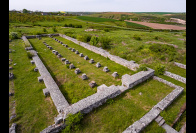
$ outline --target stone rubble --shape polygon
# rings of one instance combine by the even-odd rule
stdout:
[[[103,69],[104,72],[108,72],[109,71],[108,67],[105,66]]]
[[[101,65],[98,61],[96,65],[97,68],[101,67]]]

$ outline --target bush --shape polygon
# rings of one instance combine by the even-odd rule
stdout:
[[[46,28],[43,28],[43,32],[47,32]]]
[[[77,39],[80,41],[85,42],[89,42],[91,39],[91,35],[77,35]]]
[[[33,55],[31,52],[27,52],[27,55],[29,59],[32,59]]]
[[[141,64],[137,70],[137,72],[142,71],[147,71],[148,70],[145,64]]]
[[[160,64],[159,64],[155,66],[155,75],[163,75],[165,71],[165,66]]]
[[[101,46],[103,49],[108,48],[109,48],[109,47],[111,44],[111,39],[107,37],[103,37],[105,36],[99,38],[99,40],[100,44],[101,42]]]
[[[57,32],[57,31],[56,27],[52,27],[53,32]]]
[[[74,114],[68,114],[68,116],[65,121],[65,124],[66,126],[64,131],[63,129],[64,133],[71,132],[78,130],[79,130],[81,118],[82,120],[83,116],[81,112],[78,113],[73,115]]]
[[[107,28],[102,29],[106,32],[109,32],[109,29]]]
[[[68,25],[66,24],[64,24],[64,27],[68,27]]]
[[[98,42],[99,42],[99,38],[95,36],[92,36],[90,42],[91,45],[97,46]]]
[[[139,38],[139,36],[135,34],[133,38],[136,40],[140,40],[138,41],[142,40],[140,36]]]
[[[11,32],[10,34],[10,38],[13,39],[19,39],[19,36],[17,32]]]

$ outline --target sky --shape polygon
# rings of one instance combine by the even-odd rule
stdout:
[[[48,12],[53,11],[65,11],[86,12],[110,12],[108,11],[115,12],[186,12],[186,0],[9,0],[9,10],[14,10],[12,9],[19,10],[25,9],[29,10],[34,11],[36,10]]]

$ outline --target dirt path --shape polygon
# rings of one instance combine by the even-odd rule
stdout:
[[[127,22],[131,22],[143,25],[150,27],[154,29],[165,29],[180,30],[186,30],[186,27],[182,27],[174,25],[162,24],[154,23],[144,22],[134,21],[128,20],[130,21],[126,20]]]

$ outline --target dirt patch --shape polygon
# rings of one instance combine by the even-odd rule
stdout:
[[[150,41],[144,43],[151,43],[164,44],[172,46],[176,48],[178,48],[178,46],[173,44],[170,44],[162,42]]]
[[[137,21],[125,20],[126,21],[139,24],[144,25],[150,27],[154,29],[164,29],[179,30],[186,30],[186,27],[177,26],[175,25],[161,24],[156,23],[142,22]]]

